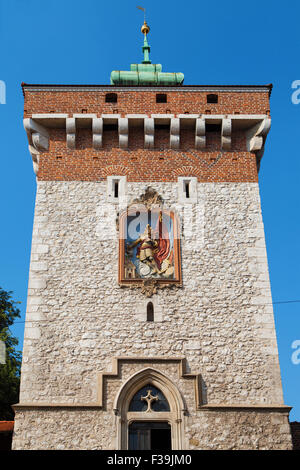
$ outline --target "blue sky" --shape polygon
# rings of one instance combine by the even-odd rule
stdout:
[[[209,2],[168,0],[164,1],[151,0],[143,2],[151,29],[149,37],[152,61],[163,65],[164,71],[185,73],[185,84],[274,84],[271,100],[272,127],[268,137],[259,177],[273,300],[275,302],[300,300],[299,283],[299,240],[300,236],[299,217],[299,153],[300,105],[291,103],[292,81],[300,79],[299,60],[299,25],[300,3],[292,0],[285,2],[259,1],[243,2],[234,0]],[[0,0],[1,79],[6,83],[6,105],[0,105],[1,138],[0,143],[1,166],[0,179],[1,222],[0,239],[0,287],[14,291],[14,299],[21,301],[22,322],[25,314],[35,190],[35,180],[25,132],[22,124],[23,98],[20,85],[22,81],[29,83],[107,84],[112,69],[128,69],[129,64],[141,61],[142,36],[140,32],[144,14],[135,7],[141,1],[61,0]],[[294,407],[289,419],[300,421],[300,366],[292,363],[292,342],[300,339],[300,302],[274,304],[285,403]],[[24,323],[19,323],[12,327],[22,346]]]

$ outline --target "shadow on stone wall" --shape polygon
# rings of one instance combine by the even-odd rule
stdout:
[[[300,450],[300,422],[297,422],[295,421],[290,423],[291,431],[292,436],[293,450]]]

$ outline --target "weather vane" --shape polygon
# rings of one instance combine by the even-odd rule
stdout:
[[[136,7],[144,12],[144,22],[146,22],[146,12],[145,8],[141,7],[142,6],[138,6]]]
[[[136,7],[144,12],[144,23],[142,27],[141,26],[141,31],[144,35],[146,39],[146,36],[149,32],[150,31],[150,27],[147,25],[146,20],[146,12],[145,8],[141,7],[142,6],[138,6]]]

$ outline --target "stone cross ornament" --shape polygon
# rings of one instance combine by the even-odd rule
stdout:
[[[146,411],[147,412],[151,412],[152,410],[152,403],[153,401],[157,401],[159,400],[158,395],[154,396],[152,396],[151,392],[152,392],[151,390],[147,390],[147,394],[144,398],[142,395],[141,397],[142,402],[143,400],[147,402],[148,407]]]

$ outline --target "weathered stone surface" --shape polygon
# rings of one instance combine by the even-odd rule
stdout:
[[[19,412],[14,431],[14,448],[54,450],[113,450],[117,448],[115,436],[116,423],[116,417],[111,413],[98,410],[72,409],[48,409],[42,410],[27,410],[23,412]],[[196,415],[186,420],[185,433],[185,448],[195,450],[283,450],[291,447],[288,420],[287,416],[277,413],[251,411],[207,412],[199,411]],[[278,424],[272,423],[272,418],[277,418],[280,423],[284,423],[284,429],[279,433]]]
[[[36,320],[25,327],[20,403],[80,404],[96,402],[98,390],[97,373],[110,370],[113,356],[158,357],[185,356],[189,370],[202,375],[204,404],[283,404],[281,383],[258,187],[257,183],[197,183],[198,204],[189,204],[185,211],[178,204],[176,183],[151,183],[152,187],[163,197],[165,207],[178,209],[182,226],[182,262],[183,288],[158,290],[153,299],[159,310],[159,320],[150,323],[143,319],[144,298],[139,289],[121,288],[118,284],[118,240],[110,235],[116,232],[116,214],[106,200],[106,182],[39,182],[33,236],[33,246],[29,285],[28,318]],[[123,383],[143,366],[139,362],[122,367],[120,378],[104,381],[104,409],[31,409],[17,411],[14,448],[75,449],[116,449],[117,445],[113,432],[115,420],[113,409],[114,400]],[[269,411],[225,411],[196,410],[194,388],[191,380],[178,379],[178,367],[166,361],[151,365],[166,374],[178,387],[187,404],[185,427],[185,448],[216,449],[242,448],[277,449],[290,448],[290,437],[286,427],[288,415]],[[145,192],[147,184],[128,183],[128,202]],[[279,431],[274,421],[275,416],[284,427]]]

